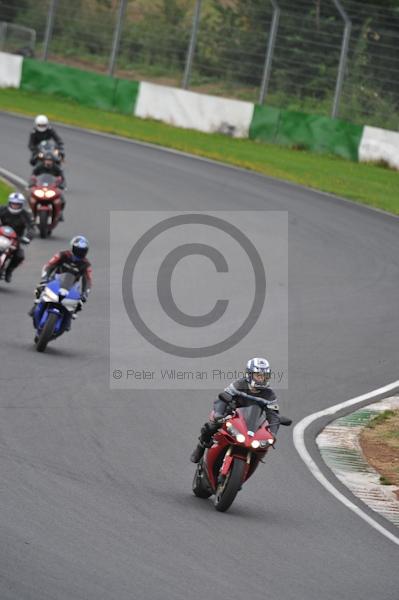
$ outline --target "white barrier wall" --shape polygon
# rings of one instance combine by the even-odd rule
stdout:
[[[18,55],[16,55],[0,52],[0,87],[12,87],[19,88],[20,84],[22,71],[23,57]]]
[[[237,137],[248,137],[250,124],[253,116],[254,107],[253,103],[210,96],[170,87],[141,82],[137,101],[134,113],[136,117],[156,119],[178,127],[198,130],[210,133],[219,132]]]
[[[368,126],[365,126],[359,147],[359,161],[363,162],[372,161],[374,162],[382,160],[386,161],[390,166],[396,169],[399,169],[399,133],[391,131]]]

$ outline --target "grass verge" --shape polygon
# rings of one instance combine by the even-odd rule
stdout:
[[[2,89],[0,93],[0,110],[16,112],[28,115],[46,113],[52,120],[99,131],[110,133],[175,149],[248,169],[283,180],[289,181],[344,197],[394,213],[399,215],[399,172],[372,165],[355,163],[332,156],[328,156],[240,139],[234,139],[218,134],[212,135],[190,130],[178,129],[162,123],[85,107],[73,102],[54,96],[11,89]]]
[[[13,190],[14,188],[7,184],[4,180],[0,179],[0,205],[6,203],[8,196]]]
[[[380,474],[380,482],[384,485],[395,485],[399,486],[399,410],[387,410],[374,418],[363,430],[360,437],[360,443],[364,454],[367,460]]]

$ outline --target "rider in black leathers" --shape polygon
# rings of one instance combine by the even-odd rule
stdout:
[[[214,403],[214,409],[210,419],[205,423],[201,429],[198,445],[194,450],[190,458],[191,462],[198,463],[204,454],[205,448],[210,446],[212,438],[221,426],[220,420],[231,412],[231,404],[233,400],[237,408],[250,405],[251,401],[236,394],[237,391],[256,396],[265,400],[267,403],[265,410],[271,433],[276,437],[277,432],[280,424],[279,411],[275,393],[272,389],[268,387],[271,375],[271,370],[268,361],[262,358],[254,358],[248,361],[245,376],[226,387],[224,391],[220,393]]]
[[[58,133],[55,130],[49,123],[48,118],[44,115],[39,115],[35,118],[34,127],[29,137],[28,146],[32,154],[30,162],[33,166],[36,162],[36,153],[37,153],[39,144],[44,141],[53,140],[57,146],[63,159],[64,155],[64,145],[62,140]]]
[[[57,187],[61,190],[65,190],[65,177],[63,171],[57,162],[52,152],[47,152],[44,156],[43,161],[40,161],[33,169],[31,178],[30,182],[30,186],[35,185],[34,177],[44,174],[48,174],[57,177],[62,178]],[[61,215],[60,220],[63,221],[64,220],[63,213],[65,206],[66,202],[63,194],[61,194]]]
[[[55,177],[59,177],[63,179],[59,186],[61,190],[65,187],[64,180],[64,174],[62,169],[57,163],[53,153],[49,151],[45,153],[43,160],[38,163],[34,168],[32,172],[32,176],[38,176],[44,173],[52,174]]]
[[[16,192],[9,195],[8,201],[8,205],[0,208],[0,224],[12,227],[16,233],[20,241],[22,240],[25,243],[29,243],[33,237],[34,233],[34,224],[31,212],[24,208],[25,199],[23,195]],[[23,248],[19,245],[18,249],[14,252],[5,274],[5,281],[11,282],[13,270],[23,262],[25,255]]]

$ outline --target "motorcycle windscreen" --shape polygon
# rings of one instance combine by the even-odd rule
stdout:
[[[36,185],[40,187],[48,187],[56,184],[56,177],[50,174],[46,173],[43,173],[36,177],[37,181]]]
[[[73,287],[78,278],[78,276],[72,273],[64,273],[59,276],[59,281],[60,287],[69,290]]]
[[[80,300],[80,285],[78,282],[80,276],[76,273],[66,272],[68,273],[63,273],[57,276],[58,283],[59,285],[59,289],[63,289],[68,291],[67,299],[72,300]]]
[[[79,286],[77,282],[78,278],[79,278],[78,274],[67,272],[69,273],[56,274],[54,278],[47,284],[50,289],[57,294],[58,294],[61,288],[67,290],[75,298],[76,294],[80,295]]]
[[[259,428],[265,421],[265,416],[261,408],[255,405],[244,407],[240,407],[238,410],[239,414],[244,418],[247,425],[248,431],[256,432]]]

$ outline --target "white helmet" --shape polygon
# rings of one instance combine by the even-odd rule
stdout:
[[[252,388],[260,389],[264,389],[269,385],[271,377],[271,369],[268,361],[264,358],[251,358],[247,363],[245,375],[245,379]]]
[[[36,130],[42,132],[46,131],[48,129],[49,125],[49,121],[46,115],[39,115],[35,118],[34,125]]]
[[[25,202],[25,198],[23,194],[16,192],[9,194],[8,201],[8,209],[11,214],[16,214],[20,213],[23,209],[24,204]]]

